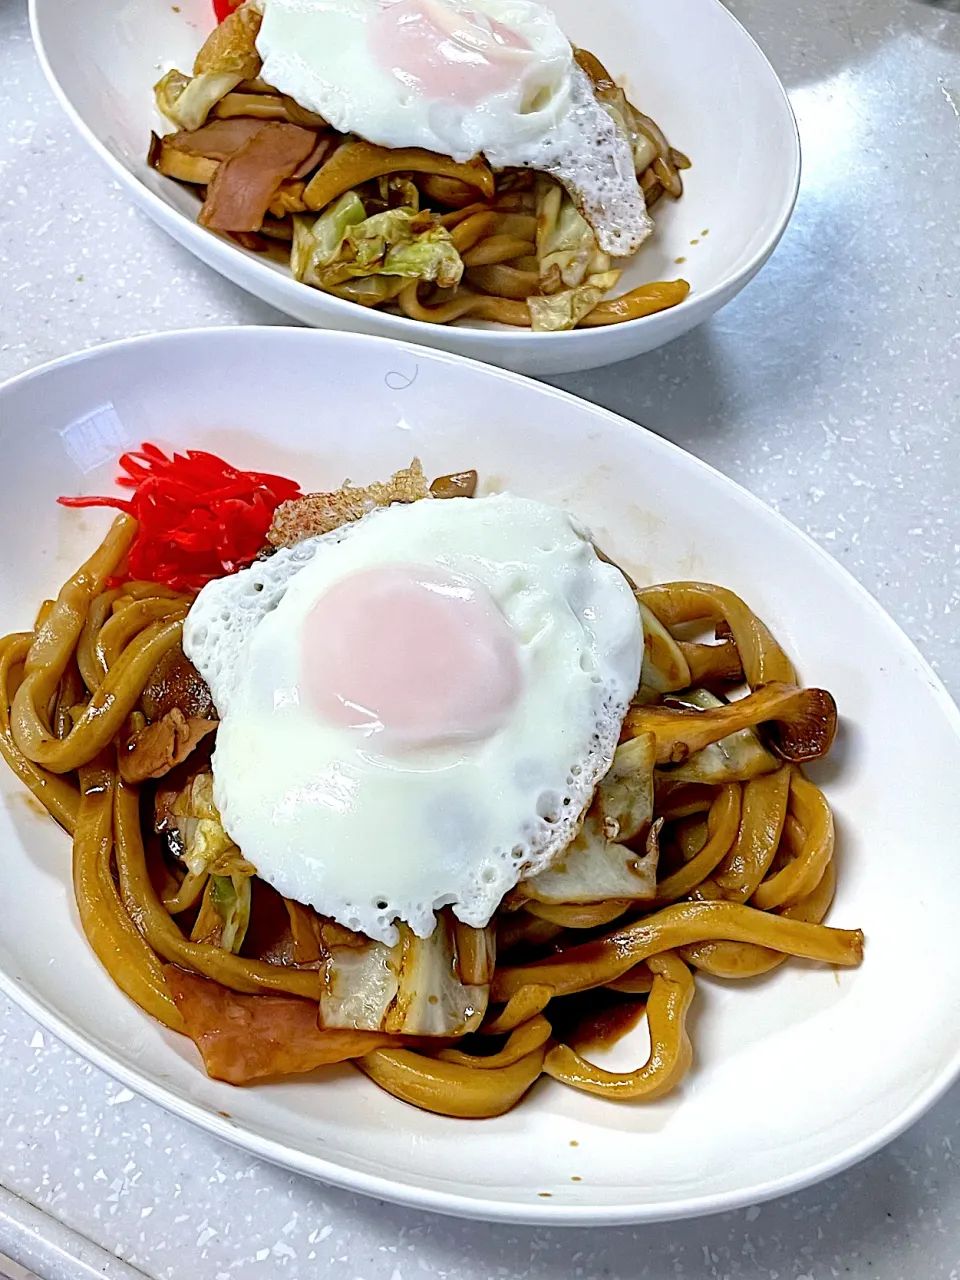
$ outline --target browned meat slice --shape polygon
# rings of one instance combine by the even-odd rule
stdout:
[[[265,122],[242,146],[220,165],[209,186],[199,220],[203,226],[219,231],[248,233],[258,231],[281,182],[292,175],[314,150],[316,143],[316,131],[281,122]]]
[[[121,776],[127,783],[138,784],[149,778],[161,778],[186,759],[201,741],[218,726],[214,720],[193,717],[188,719],[176,706],[159,720],[147,725],[126,742],[120,751],[118,763]]]
[[[317,1005],[296,997],[243,995],[172,965],[165,965],[164,977],[191,1036],[201,1053],[208,1075],[238,1085],[269,1076],[280,1076],[310,1071],[317,1067],[356,1058],[377,1048],[406,1043],[402,1037],[352,1030],[322,1030],[317,1027]]]
[[[312,151],[291,175],[293,179],[303,179],[310,175],[323,162],[330,152],[337,144],[337,134],[327,133],[318,133],[316,143]]]
[[[145,688],[142,697],[144,711],[150,721],[159,720],[175,707],[180,709],[187,718],[196,717],[214,719],[216,714],[208,686],[193,665],[186,658],[181,647],[177,646],[167,652],[158,665]]]
[[[262,119],[247,117],[233,117],[224,119],[215,119],[195,130],[184,130],[165,136],[162,140],[165,145],[185,154],[202,156],[216,160],[224,160],[235,153],[263,128],[265,123]]]

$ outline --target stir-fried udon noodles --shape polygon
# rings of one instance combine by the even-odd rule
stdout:
[[[224,830],[214,801],[210,757],[218,722],[208,690],[183,655],[180,635],[195,593],[129,577],[127,564],[138,521],[124,513],[55,599],[42,603],[33,628],[0,640],[0,747],[7,763],[73,840],[73,882],[81,925],[94,952],[119,987],[154,1019],[194,1040],[210,1075],[238,1084],[349,1060],[386,1091],[421,1108],[462,1118],[496,1116],[514,1105],[542,1074],[582,1091],[614,1100],[655,1100],[678,1086],[694,1059],[686,1022],[699,975],[726,982],[765,975],[793,956],[845,967],[861,962],[862,933],[823,924],[835,890],[834,826],[829,803],[801,766],[829,750],[837,716],[829,693],[799,686],[791,661],[763,622],[729,589],[698,581],[634,588],[644,627],[642,678],[611,767],[600,783],[580,832],[559,861],[513,888],[486,929],[469,928],[444,907],[432,936],[419,939],[402,923],[393,948],[352,931],[267,886]],[[633,1071],[613,1072],[590,1062],[589,1047],[606,1020],[622,1027],[646,1015],[650,1053]],[[476,477],[466,473],[434,482],[432,497],[468,494]]]
[[[382,147],[332,128],[327,121],[264,81],[256,40],[262,18],[254,4],[245,4],[214,30],[197,56],[192,75],[172,70],[155,86],[156,106],[177,131],[151,138],[149,165],[201,194],[200,224],[253,250],[287,262],[297,281],[369,308],[382,308],[425,323],[490,322],[547,332],[608,325],[638,319],[681,303],[690,291],[686,280],[654,281],[613,297],[624,264],[601,250],[595,230],[566,188],[550,174],[516,166],[495,170],[480,156],[464,163],[420,147]],[[637,181],[648,211],[683,196],[682,173],[690,164],[654,120],[637,109],[594,54],[576,49],[576,63],[589,78],[593,92],[631,146]]]

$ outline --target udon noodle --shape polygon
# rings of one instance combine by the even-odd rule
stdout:
[[[798,687],[791,662],[765,625],[730,590],[692,581],[636,589],[646,631],[643,684],[626,720],[621,748],[598,802],[608,836],[659,862],[650,897],[559,902],[520,885],[503,903],[496,919],[496,959],[471,952],[473,931],[454,926],[462,980],[489,980],[489,1009],[469,1035],[435,1038],[319,1025],[328,959],[324,933],[311,909],[279,900],[240,858],[220,877],[168,856],[153,831],[154,783],[136,784],[123,776],[123,745],[157,713],[149,684],[167,655],[177,652],[191,596],[146,582],[117,581],[138,525],[122,514],[89,560],[40,608],[34,628],[0,640],[0,749],[8,765],[73,840],[73,881],[80,920],[89,944],[117,985],[153,1019],[196,1040],[210,1074],[239,1083],[349,1059],[381,1088],[421,1108],[464,1118],[494,1116],[515,1105],[542,1073],[578,1090],[615,1100],[656,1099],[677,1087],[694,1057],[686,1022],[699,975],[727,981],[763,975],[793,956],[846,967],[861,962],[862,933],[823,925],[836,884],[833,819],[825,796],[802,772],[801,763],[829,747],[835,721],[830,695]],[[609,1010],[634,1020],[645,1012],[651,1045],[647,1059],[631,1072],[607,1071],[584,1056],[588,1033]],[[252,890],[243,944],[208,926],[213,881]],[[653,820],[631,834],[621,793],[637,785],[630,761],[646,753],[651,765]],[[711,695],[742,684],[751,692],[733,702]]]
[[[679,305],[691,291],[686,279],[656,280],[613,297],[625,260],[601,252],[595,234],[564,187],[549,175],[520,167],[494,171],[480,156],[465,164],[417,147],[384,148],[337,130],[262,79],[262,61],[255,43],[261,16],[254,5],[242,5],[213,31],[199,52],[192,75],[170,70],[154,88],[157,109],[178,129],[163,136],[151,135],[149,166],[202,196],[199,223],[248,249],[288,263],[295,280],[365,307],[380,308],[424,323],[447,324],[470,320],[549,332],[620,324]],[[574,53],[596,96],[630,142],[636,178],[648,210],[659,212],[684,194],[682,173],[691,165],[654,120],[637,109],[592,52],[577,48]]]

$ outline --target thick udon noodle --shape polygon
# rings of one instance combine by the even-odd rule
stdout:
[[[554,178],[521,167],[495,171],[480,156],[464,165],[445,155],[415,147],[384,148],[339,131],[260,78],[263,66],[256,42],[260,18],[254,7],[243,5],[210,33],[197,57],[192,77],[172,69],[155,87],[156,106],[178,129],[162,137],[152,134],[148,164],[203,195],[199,223],[232,238],[247,249],[287,261],[295,279],[363,306],[382,307],[423,323],[446,324],[467,319],[551,332],[624,323],[679,305],[691,291],[684,279],[646,283],[617,297],[606,297],[617,284],[623,262],[600,253],[598,243]],[[683,196],[682,171],[691,166],[653,119],[636,109],[599,60],[585,49],[573,51],[597,98],[614,117],[631,148],[636,178],[648,209]],[[381,226],[364,241],[367,268],[355,268],[357,250],[343,233],[341,245],[326,243],[335,226],[313,222],[351,192],[366,217],[391,209],[426,218],[415,234],[445,228],[460,259],[456,284],[447,271],[412,269],[410,258],[399,274],[386,270],[388,245],[397,250],[406,242]],[[278,133],[308,149],[298,168],[277,159]],[[270,178],[271,152],[277,166],[259,201],[247,199],[258,186],[256,170]],[[375,243],[380,266],[368,259]],[[317,241],[312,228],[325,228]]]
[[[358,1054],[355,1064],[382,1088],[418,1106],[446,1114],[477,1117],[498,1114],[514,1104],[542,1073],[582,1091],[613,1099],[654,1099],[675,1088],[691,1065],[692,1049],[685,1025],[698,971],[725,979],[754,977],[796,955],[834,965],[856,965],[862,956],[862,934],[823,926],[835,887],[833,820],[826,799],[794,764],[784,763],[774,771],[741,781],[659,786],[654,814],[674,858],[660,873],[655,901],[557,905],[535,902],[498,916],[499,952],[485,1024],[460,1047],[445,1040],[426,1048],[422,1039]],[[323,970],[241,955],[187,937],[175,917],[203,888],[190,873],[165,899],[149,876],[138,788],[125,782],[118,771],[118,745],[143,716],[143,690],[163,655],[178,644],[191,597],[148,583],[110,584],[136,533],[136,521],[120,515],[95,553],[64,586],[57,600],[44,602],[34,628],[0,640],[0,751],[20,779],[73,839],[73,881],[81,923],[91,947],[119,987],[145,1011],[174,1031],[187,1030],[164,975],[165,962],[246,995],[281,995],[296,1014],[320,998]],[[685,677],[707,682],[741,669],[750,689],[795,679],[791,663],[764,624],[731,592],[706,584],[678,582],[637,591],[648,627]],[[651,1045],[647,1061],[630,1073],[611,1072],[591,1063],[554,1027],[568,996],[604,988],[623,999],[644,1000]],[[691,622],[714,624],[721,642],[707,645],[676,639]]]

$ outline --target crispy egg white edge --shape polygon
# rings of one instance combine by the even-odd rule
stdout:
[[[549,17],[548,38],[533,46],[544,68],[556,64],[551,102],[544,109],[522,115],[503,93],[465,112],[459,130],[446,128],[442,137],[428,103],[404,106],[390,100],[402,87],[378,75],[379,98],[362,103],[351,100],[349,88],[309,64],[299,41],[291,44],[291,26],[302,11],[304,21],[319,19],[324,10],[291,8],[289,0],[266,0],[264,22],[257,40],[266,78],[304,107],[326,116],[340,129],[385,147],[420,146],[463,162],[482,152],[494,168],[521,167],[552,175],[564,185],[594,231],[601,251],[617,258],[633,255],[655,229],[634,169],[631,142],[596,97],[590,79],[575,61],[571,44],[546,6],[529,6],[540,13],[515,26],[526,33]],[[355,15],[357,32],[363,29],[363,12],[349,5],[331,15],[338,20]],[[489,4],[486,11],[506,18],[509,5]],[[561,68],[555,45],[561,40],[569,57]],[[347,49],[346,62],[356,61],[356,48]]]

